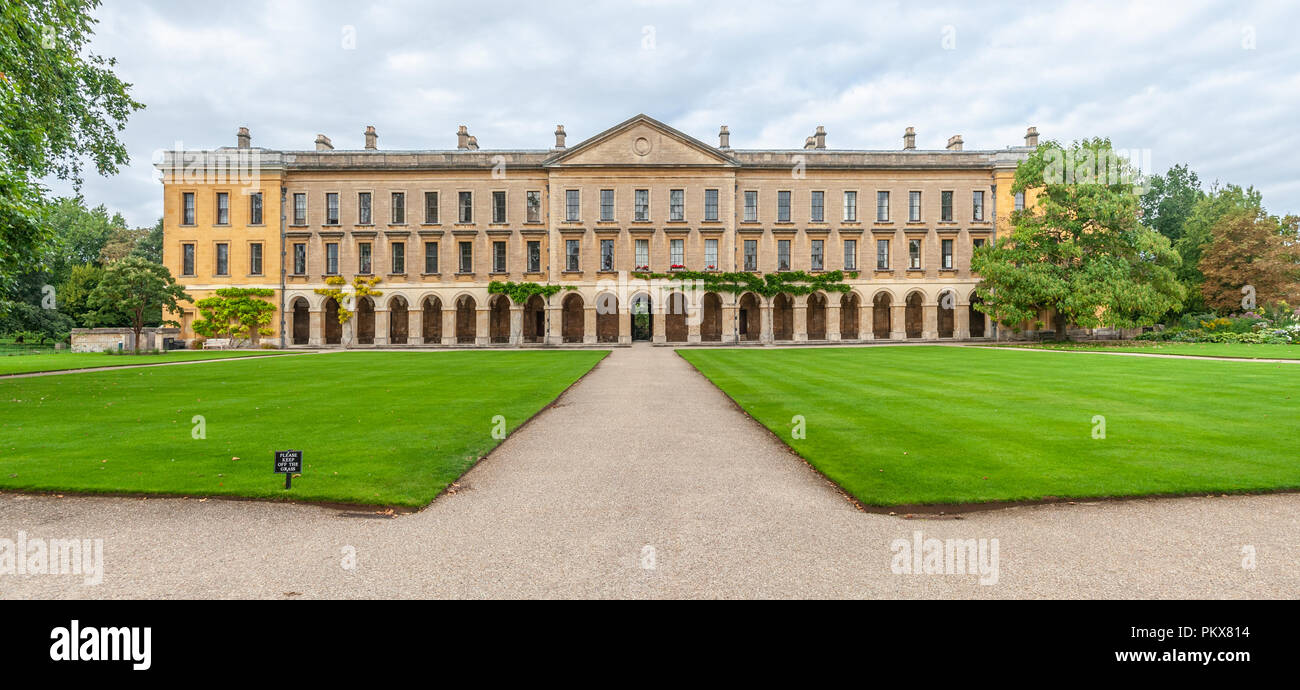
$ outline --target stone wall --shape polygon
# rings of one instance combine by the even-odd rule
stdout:
[[[72,330],[71,339],[71,352],[102,352],[108,350],[134,350],[134,334],[131,328],[77,328]],[[179,338],[180,330],[173,327],[147,327],[141,331],[140,350],[163,349],[164,338]]]

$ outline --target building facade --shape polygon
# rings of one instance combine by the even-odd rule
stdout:
[[[977,278],[969,268],[973,249],[1007,231],[1008,213],[1024,202],[1010,193],[1016,165],[1038,144],[1032,127],[1023,146],[983,151],[965,150],[958,135],[942,150],[918,150],[910,127],[898,151],[830,150],[822,127],[797,150],[732,150],[725,125],[714,147],[641,114],[572,146],[558,126],[554,148],[535,150],[484,150],[462,125],[454,151],[383,151],[373,128],[365,130],[362,150],[338,150],[321,134],[314,150],[287,151],[253,148],[247,129],[240,129],[236,146],[207,151],[172,151],[158,164],[164,185],[164,263],[197,301],[224,286],[272,288],[278,312],[264,341],[287,347],[451,346],[655,342],[769,343],[993,338],[995,326],[972,306]],[[802,295],[713,292],[669,279],[637,280],[638,273],[804,271],[813,274],[844,270],[849,291]],[[337,301],[317,293],[332,278],[374,280],[381,295],[344,300],[355,316],[340,326]],[[552,296],[533,295],[520,304],[489,289],[493,281],[562,286]],[[196,309],[189,304],[182,318],[182,338],[192,338]]]

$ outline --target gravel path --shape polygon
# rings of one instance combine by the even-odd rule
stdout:
[[[458,489],[418,513],[389,517],[330,508],[244,501],[0,495],[0,537],[104,539],[105,574],[101,585],[85,586],[80,576],[0,576],[0,598],[53,597],[261,597],[1295,597],[1300,591],[1300,495],[1163,499],[1026,507],[966,514],[960,519],[910,519],[862,512],[742,413],[671,349],[641,346],[616,350],[589,375],[462,479]],[[997,584],[981,585],[977,574],[892,574],[893,540],[911,540],[918,529],[926,538],[998,539]],[[1241,566],[1244,546],[1254,547],[1256,568]],[[354,549],[356,567],[343,567]]]

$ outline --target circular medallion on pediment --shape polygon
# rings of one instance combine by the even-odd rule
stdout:
[[[651,151],[652,145],[649,139],[645,137],[637,137],[634,141],[632,146],[634,153],[640,156],[645,156]]]

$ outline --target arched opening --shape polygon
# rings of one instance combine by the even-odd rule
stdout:
[[[722,331],[721,299],[718,294],[710,292],[703,296],[701,331],[701,340],[705,342],[720,342]]]
[[[373,300],[369,297],[363,297],[358,300],[356,314],[355,314],[358,344],[373,344],[375,332],[375,310]]]
[[[923,309],[922,305],[923,299],[919,292],[914,292],[907,297],[905,304],[905,336],[908,338],[921,338],[923,331]]]
[[[820,293],[811,293],[807,298],[805,313],[806,319],[806,334],[808,340],[826,340],[826,312],[827,298]]]
[[[972,294],[969,299],[969,334],[971,338],[981,338],[986,337],[986,315],[977,309],[976,305],[983,302],[977,294]]]
[[[675,292],[669,295],[666,306],[665,317],[665,342],[687,342],[687,325],[686,321],[687,311],[686,297],[683,293]]]
[[[783,293],[777,295],[773,300],[773,339],[777,341],[788,341],[793,339],[793,299],[788,295]]]
[[[342,327],[338,320],[339,310],[339,306],[335,298],[331,297],[325,301],[324,318],[324,322],[325,344],[341,344],[342,331]]]
[[[309,342],[310,324],[310,317],[309,306],[306,299],[299,297],[294,299],[293,308],[292,341],[294,345],[307,345]]]
[[[891,320],[892,300],[891,294],[884,292],[880,292],[873,297],[873,335],[875,339],[887,339],[891,338],[892,325]]]
[[[940,295],[938,303],[938,314],[937,322],[939,338],[950,338],[954,337],[955,324],[955,294],[948,290]]]
[[[404,297],[397,295],[392,298],[389,303],[389,344],[407,344],[409,331],[408,310],[408,305]]]
[[[632,340],[637,341],[651,341],[653,336],[653,325],[652,302],[649,296],[643,293],[632,298],[631,307],[631,320]]]
[[[429,297],[424,300],[422,307],[422,334],[424,344],[440,344],[442,339],[442,305],[439,297]]]
[[[841,299],[840,314],[840,334],[842,340],[859,340],[860,298],[856,293],[850,292],[844,294]]]
[[[491,343],[508,343],[510,334],[510,298],[504,294],[494,295],[490,302],[489,334]]]
[[[464,295],[456,302],[456,342],[460,344],[474,344],[476,340],[476,302],[470,295]]]
[[[585,324],[584,304],[580,295],[571,293],[564,298],[562,305],[562,337],[564,343],[583,343]]]
[[[596,296],[596,319],[597,341],[601,343],[617,343],[619,334],[619,321],[618,298],[614,293],[606,292]]]
[[[740,299],[738,311],[738,326],[740,341],[760,341],[762,332],[762,319],[760,303],[755,293],[745,293]]]
[[[525,303],[522,328],[524,342],[537,343],[542,342],[546,331],[545,318],[545,302],[541,296],[534,294]]]

